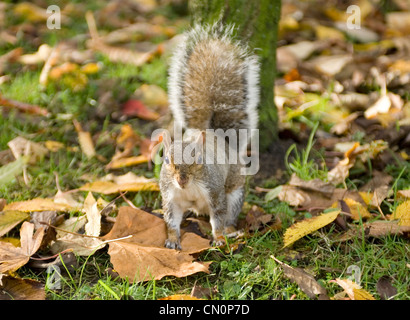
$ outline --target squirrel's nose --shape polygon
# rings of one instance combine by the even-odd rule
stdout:
[[[185,186],[188,182],[188,177],[184,176],[179,176],[177,179],[177,181],[181,188],[184,188]]]

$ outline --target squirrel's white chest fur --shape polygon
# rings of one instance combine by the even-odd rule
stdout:
[[[178,206],[184,212],[188,210],[194,211],[197,214],[209,214],[209,201],[208,203],[209,196],[208,191],[204,184],[200,182],[193,180],[183,189],[174,184],[171,193],[171,197],[173,204]]]

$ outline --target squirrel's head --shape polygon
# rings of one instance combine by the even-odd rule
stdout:
[[[204,136],[202,132],[201,133],[181,141],[180,140],[172,142],[170,137],[168,134],[164,134],[162,139],[164,147],[163,150],[163,168],[171,177],[174,186],[181,189],[188,188],[192,182],[201,178],[203,173],[203,164],[204,160],[203,151]]]

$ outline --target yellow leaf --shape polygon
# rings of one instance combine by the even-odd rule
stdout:
[[[48,150],[52,152],[56,152],[61,149],[65,147],[66,146],[62,143],[57,141],[48,140],[46,141],[45,142],[45,146]]]
[[[81,71],[86,74],[93,74],[97,73],[100,69],[100,68],[99,64],[95,63],[87,63],[87,64],[81,67]]]
[[[352,219],[355,220],[360,220],[360,216],[363,220],[363,218],[370,218],[372,217],[369,211],[360,203],[352,199],[348,198],[347,198],[343,200],[345,201],[345,202],[349,208],[352,215]]]
[[[26,219],[30,217],[31,216],[27,213],[13,210],[14,211],[8,211],[0,212],[0,236],[4,235],[5,234],[12,229],[17,225]]]
[[[6,205],[3,211],[15,210],[24,212],[47,211],[68,211],[72,210],[72,207],[66,204],[59,203],[55,203],[52,199],[42,198],[38,198],[30,200],[18,202],[14,202]]]
[[[284,247],[286,247],[303,237],[327,225],[335,220],[340,212],[340,210],[336,210],[329,213],[324,214],[298,222],[293,225],[287,229],[284,235]]]
[[[353,288],[354,298],[354,300],[375,300],[375,299],[370,293],[363,289],[357,289]]]
[[[159,187],[157,183],[152,181],[146,182],[135,182],[118,184],[113,182],[107,181],[96,181],[94,182],[85,184],[78,190],[85,191],[90,191],[105,194],[110,194],[128,191],[132,192],[145,191],[159,191]]]
[[[148,158],[144,155],[140,155],[138,156],[133,156],[124,158],[116,159],[110,162],[106,167],[108,169],[116,169],[125,167],[132,166],[148,162]]]
[[[92,139],[91,134],[88,132],[83,130],[80,123],[79,122],[75,120],[74,123],[78,136],[80,146],[84,154],[89,158],[91,158],[96,155],[96,153]]]
[[[334,280],[329,281],[331,282],[335,282],[336,283],[343,288],[345,293],[348,295],[351,300],[375,300],[373,296],[365,290],[361,288],[361,286],[354,282],[349,279],[342,279],[338,278]]]
[[[190,295],[184,294],[177,294],[175,295],[168,296],[166,297],[158,299],[160,300],[203,300]]]
[[[399,220],[398,225],[403,226],[410,226],[410,200],[406,200],[397,207],[395,211],[391,216],[391,220],[395,220],[397,219]]]

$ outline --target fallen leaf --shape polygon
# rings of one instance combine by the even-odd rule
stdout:
[[[340,210],[336,210],[329,213],[324,213],[319,216],[314,217],[297,222],[291,226],[285,231],[284,238],[284,248],[292,244],[296,241],[305,236],[327,225],[334,221],[340,213]]]
[[[153,180],[143,177],[139,177],[133,181],[126,182],[127,180],[120,181],[119,183],[104,180],[100,180],[89,183],[87,183],[79,188],[79,190],[84,191],[90,191],[98,193],[106,194],[110,194],[124,192],[128,191],[132,192],[147,191],[159,191],[159,187],[157,182]]]
[[[4,186],[11,182],[19,175],[23,172],[24,167],[28,161],[28,157],[21,157],[16,160],[8,164],[1,167],[0,168],[0,185]]]
[[[0,300],[46,300],[46,295],[43,283],[34,280],[28,279],[22,279],[16,278],[9,276],[4,276],[0,278]]]
[[[166,297],[158,299],[160,300],[204,300],[199,298],[198,298],[194,296],[185,294],[177,294],[175,295],[168,296]]]
[[[138,156],[134,156],[117,159],[114,160],[109,163],[106,167],[106,169],[117,169],[126,167],[133,166],[140,164],[145,163],[149,161],[148,157],[145,155],[140,155]]]
[[[266,214],[264,210],[258,206],[254,205],[248,212],[245,219],[246,219],[247,226],[246,229],[250,231],[254,231],[258,230],[262,227],[263,227],[273,220],[273,215],[271,214]]]
[[[278,195],[278,198],[280,201],[287,202],[292,206],[302,206],[306,204],[311,202],[311,198],[310,198],[309,194],[300,189],[299,188],[287,185],[283,185]]]
[[[405,232],[410,232],[410,226],[403,226],[399,225],[397,221],[375,221],[373,222],[364,224],[363,227],[365,228],[365,232],[369,237],[373,237],[377,238],[386,236],[391,235],[401,235]]]
[[[352,55],[344,55],[321,56],[320,56],[309,61],[310,64],[312,64],[315,70],[327,76],[334,76],[338,74],[348,63],[352,61]]]
[[[46,155],[48,154],[48,149],[41,145],[41,144],[30,141],[22,137],[16,137],[7,143],[13,154],[16,159],[18,159],[23,156],[27,157],[29,163],[34,164],[36,163]]]
[[[89,158],[95,157],[96,153],[92,139],[91,135],[88,131],[84,131],[78,121],[74,120],[74,125],[76,129],[78,136],[79,142],[81,149],[85,155]]]
[[[10,203],[5,206],[4,211],[12,210],[25,212],[44,211],[63,211],[67,212],[74,209],[70,206],[65,204],[59,203],[55,203],[52,199],[44,198],[37,198],[25,201],[15,202]]]
[[[19,57],[18,60],[21,63],[29,65],[34,65],[46,61],[50,55],[52,51],[52,48],[47,44],[43,44],[39,46],[38,51],[32,54],[26,54]]]
[[[0,242],[0,273],[14,272],[29,261],[30,257],[38,250],[41,244],[44,234],[44,229],[42,228],[38,229],[34,234],[34,224],[28,222],[24,222],[20,230],[20,237],[21,247],[16,248],[11,243]]]
[[[373,217],[372,216],[368,210],[360,203],[354,200],[349,198],[345,198],[343,201],[345,202],[349,209],[351,216],[352,214],[352,219],[357,221],[361,219],[365,219]]]
[[[406,200],[398,206],[394,212],[391,216],[391,220],[394,220],[398,219],[398,225],[401,226],[410,226],[410,200]]]
[[[343,288],[345,293],[348,295],[351,300],[375,300],[375,298],[369,293],[365,290],[361,288],[362,287],[349,279],[341,279],[337,278],[337,279],[328,282],[332,282],[336,283]]]
[[[80,234],[66,233],[63,232],[61,237],[57,237],[56,241],[52,243],[50,249],[54,254],[71,248],[77,255],[84,256],[88,256],[92,254],[97,250],[102,248],[106,245],[102,239],[96,238],[100,235],[101,227],[101,215],[97,206],[97,202],[90,191],[84,202],[83,210],[85,211],[85,219],[81,219],[80,224],[78,220],[74,220],[74,226],[76,231],[65,229],[68,231],[77,232],[84,224],[85,236]],[[59,228],[63,228],[61,224]],[[61,235],[60,231],[59,235]]]
[[[24,212],[18,211],[3,211],[5,212],[0,212],[0,237],[2,236],[12,229],[17,225],[30,217],[30,215]]]
[[[332,195],[335,189],[334,185],[330,184],[332,183],[325,182],[320,179],[306,180],[300,179],[296,174],[292,174],[292,175],[288,183],[289,185],[293,185],[294,186],[299,187],[304,190],[309,190],[319,192],[324,194],[328,196]]]
[[[295,268],[288,265],[284,263],[272,256],[271,256],[276,262],[280,264],[283,269],[285,276],[289,278],[293,282],[297,283],[301,290],[308,295],[311,299],[315,299],[318,295],[322,297],[327,297],[327,293],[326,289],[317,282],[314,277],[307,273],[301,268]]]
[[[124,115],[131,116],[136,116],[144,120],[153,121],[157,120],[160,116],[157,112],[150,110],[142,101],[133,99],[131,99],[124,103],[124,104],[122,108],[122,112]]]
[[[0,94],[0,106],[8,108],[11,108],[16,109],[22,112],[44,116],[48,116],[50,114],[47,109],[40,107],[42,106],[34,105],[15,100],[6,98],[4,97]]]
[[[134,209],[130,207],[121,207],[118,214],[116,221],[111,231],[102,238],[107,240],[116,239],[132,234],[132,238],[125,240],[109,242],[109,253],[115,270],[119,273],[122,278],[128,278],[130,282],[137,281],[144,281],[154,279],[159,279],[171,275],[179,277],[183,277],[198,272],[208,272],[209,263],[196,262],[191,254],[197,253],[207,249],[210,247],[208,240],[189,232],[183,233],[181,237],[181,241],[182,251],[173,250],[165,248],[164,244],[167,237],[165,222],[161,219],[139,209]]]
[[[379,114],[384,114],[389,112],[391,106],[391,102],[388,96],[386,95],[382,95],[375,103],[366,110],[364,114],[367,119],[371,119],[376,117]]]

